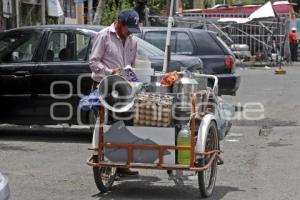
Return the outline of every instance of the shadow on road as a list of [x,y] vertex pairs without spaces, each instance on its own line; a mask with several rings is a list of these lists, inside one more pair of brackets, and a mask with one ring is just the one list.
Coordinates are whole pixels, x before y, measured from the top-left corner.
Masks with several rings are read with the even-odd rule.
[[212,197],[205,199],[208,200],[216,200],[223,199],[228,193],[235,192],[245,192],[245,190],[242,190],[237,187],[225,186],[216,186],[214,190],[214,192],[212,196]]
[[86,131],[78,131],[80,130],[72,131],[52,130],[31,130],[33,131],[19,129],[21,130],[0,130],[0,141],[30,141],[39,142],[60,143],[90,143],[92,140],[92,134]]
[[[16,151],[25,152],[29,152],[36,151],[36,150],[29,148],[25,146],[22,146],[18,145],[20,146],[13,145],[15,146],[11,145],[3,144],[0,143],[0,150],[1,152],[10,151]],[[1,140],[1,136],[0,138]]]
[[[172,184],[165,186],[167,185],[161,185],[161,183],[156,183],[162,180],[157,177],[149,177],[143,176],[138,179],[140,180],[129,181],[125,181],[120,183],[113,187],[111,191],[105,194],[101,193],[91,196],[98,200],[127,199],[185,199],[183,200],[190,199],[201,199],[199,191],[196,185],[191,185],[177,186],[170,182]],[[233,192],[244,192],[244,190],[240,190],[239,188],[235,187],[220,186],[216,186],[212,197],[206,200],[219,200],[225,197],[228,193]]]

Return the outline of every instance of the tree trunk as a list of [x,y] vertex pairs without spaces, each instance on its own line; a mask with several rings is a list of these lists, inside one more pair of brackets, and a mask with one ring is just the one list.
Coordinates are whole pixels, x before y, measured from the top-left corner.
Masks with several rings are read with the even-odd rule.
[[93,0],[88,0],[88,22],[89,24],[93,24]]
[[95,14],[93,21],[93,24],[96,25],[98,24],[99,25],[101,21],[102,15],[104,8],[104,7],[107,2],[107,0],[99,0],[97,8]]

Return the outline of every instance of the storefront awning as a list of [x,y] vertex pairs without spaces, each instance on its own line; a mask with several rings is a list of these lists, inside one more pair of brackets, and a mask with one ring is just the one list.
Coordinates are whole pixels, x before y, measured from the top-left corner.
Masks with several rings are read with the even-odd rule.
[[272,18],[277,17],[277,15],[272,5],[271,1],[270,1],[258,9],[249,16],[249,20],[251,21],[257,19]]
[[273,7],[271,2],[270,1],[264,5],[263,6],[259,8],[255,11],[247,18],[222,18],[217,21],[222,22],[233,22],[242,24],[243,23],[247,23],[252,21],[255,20],[270,18],[274,18],[278,16],[277,15]]

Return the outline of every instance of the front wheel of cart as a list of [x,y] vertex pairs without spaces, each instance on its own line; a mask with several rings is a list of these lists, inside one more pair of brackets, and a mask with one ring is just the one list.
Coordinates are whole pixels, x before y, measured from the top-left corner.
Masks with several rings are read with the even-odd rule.
[[[217,173],[217,168],[218,166],[216,158],[212,163],[212,164],[206,171],[200,172],[198,174],[198,181],[200,193],[203,198],[206,198],[211,196],[215,185]],[[219,146],[218,132],[217,129],[215,122],[211,122],[209,126],[209,130],[205,146],[205,152],[213,151],[214,150],[218,150]],[[205,157],[199,160],[198,163],[199,167],[203,167],[207,164],[210,159],[211,156],[205,156]]]
[[[93,167],[93,171],[95,183],[100,192],[104,193],[109,191],[111,188],[113,184],[116,177],[116,168],[110,167]],[[95,162],[99,161],[98,160],[97,156],[93,157],[94,161]]]

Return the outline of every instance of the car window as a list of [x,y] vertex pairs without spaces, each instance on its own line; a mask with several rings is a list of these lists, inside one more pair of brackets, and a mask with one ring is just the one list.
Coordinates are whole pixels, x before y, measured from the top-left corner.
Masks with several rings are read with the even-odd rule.
[[83,34],[77,33],[76,36],[76,59],[79,61],[84,61],[86,59],[87,55],[89,49],[88,49],[90,41],[90,37],[88,36]]
[[137,40],[138,48],[138,53],[137,53],[139,57],[143,57],[143,58],[147,57],[148,58],[152,56],[159,56],[164,55],[164,52],[158,48],[151,44],[141,39],[134,36],[134,39]]
[[[150,32],[146,32],[145,36],[145,40],[155,46],[162,50],[165,50],[166,41],[166,37],[167,33],[166,31],[148,31]],[[171,52],[177,52],[175,51],[176,41],[176,35],[177,34],[173,33],[171,35]]]
[[[172,53],[183,54],[188,54],[192,55],[194,51],[194,48],[191,40],[188,34],[183,32],[172,32],[171,37],[171,51]],[[150,31],[145,34],[145,40],[150,43],[162,50],[166,49],[165,48],[167,31],[160,31],[156,32],[152,31]]]
[[197,45],[198,45],[198,54],[201,55],[224,55],[224,53],[222,49],[218,44],[216,40],[213,39],[211,35],[207,32],[201,31],[203,32],[193,32],[194,40],[195,40]]
[[71,49],[67,47],[67,43],[70,36],[70,34],[63,32],[52,32],[48,40],[48,44],[46,54],[46,61],[50,62],[70,60],[71,59],[71,55],[70,51],[72,51]]
[[226,41],[222,40],[219,36],[216,36],[219,42],[221,43],[228,53],[229,54],[234,55],[232,51],[229,47],[225,42]]
[[176,48],[175,53],[182,54],[188,54],[192,55],[194,51],[193,45],[191,40],[187,33],[179,32],[177,33],[176,34]]
[[49,37],[48,42],[46,54],[44,60],[48,62],[77,61],[82,61],[86,59],[88,48],[90,37],[80,33],[68,32],[52,32]]
[[25,32],[19,31],[17,32],[10,32],[3,34],[1,34],[0,39],[0,63],[7,63],[24,62],[28,62],[32,61],[34,55],[39,44],[40,40],[42,36],[42,32],[37,31]]

